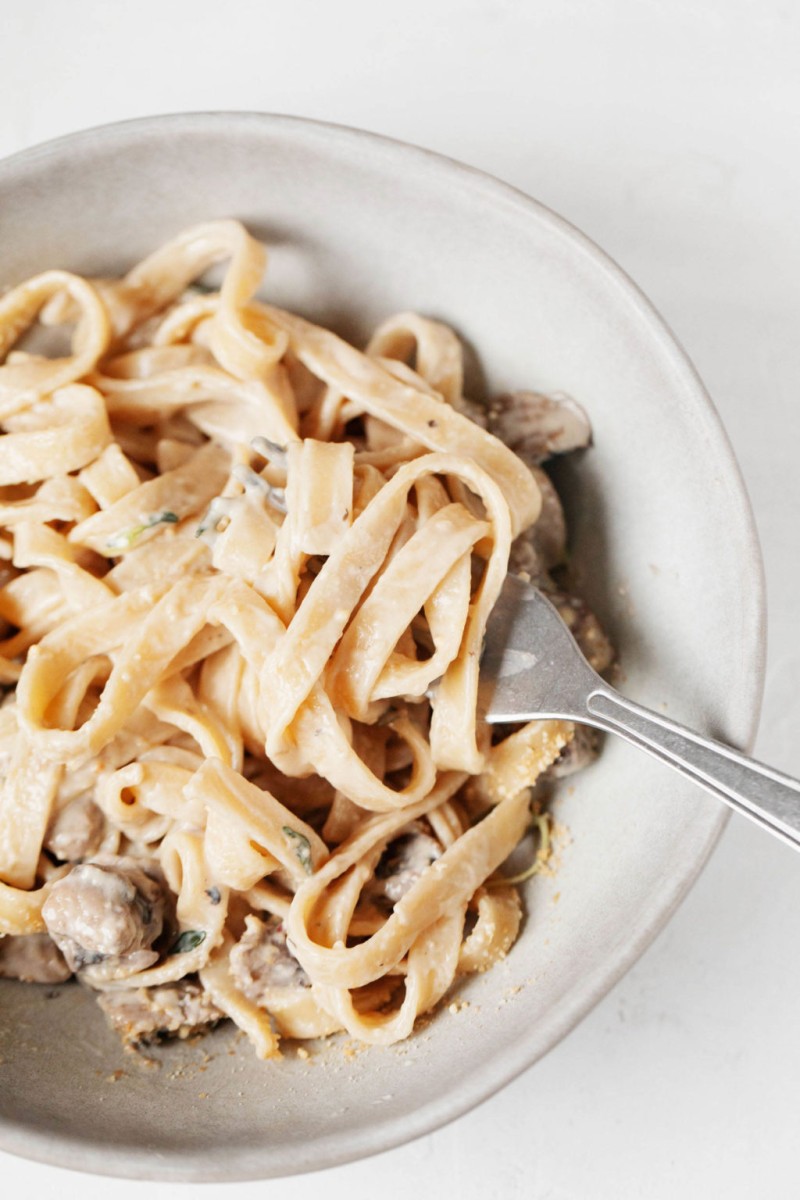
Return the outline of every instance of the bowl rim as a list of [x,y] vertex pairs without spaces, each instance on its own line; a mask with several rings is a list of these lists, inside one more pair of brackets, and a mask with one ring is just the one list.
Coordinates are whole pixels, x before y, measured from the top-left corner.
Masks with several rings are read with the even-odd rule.
[[[693,364],[666,321],[622,267],[572,223],[519,188],[445,154],[362,128],[290,114],[240,110],[200,110],[132,118],[86,128],[25,148],[0,160],[0,188],[13,183],[16,171],[47,157],[131,139],[215,130],[236,125],[295,133],[305,139],[323,138],[326,144],[359,144],[422,171],[447,175],[496,207],[542,223],[583,255],[614,289],[621,304],[646,327],[675,374],[676,381],[703,415],[730,483],[730,498],[750,584],[741,597],[747,641],[741,648],[742,678],[749,680],[749,694],[739,698],[740,712],[727,715],[736,728],[736,743],[749,751],[756,736],[763,695],[766,659],[766,596],[763,561],[754,517],[742,472],[720,417]],[[667,879],[652,889],[648,909],[633,935],[589,978],[577,999],[537,1026],[536,1045],[522,1043],[506,1049],[455,1093],[374,1125],[346,1140],[322,1137],[315,1145],[315,1163],[294,1168],[283,1163],[271,1171],[267,1155],[245,1150],[226,1156],[224,1167],[181,1151],[164,1151],[157,1158],[141,1149],[35,1130],[18,1119],[0,1118],[0,1149],[33,1161],[96,1174],[156,1181],[227,1181],[265,1179],[325,1169],[395,1148],[439,1128],[484,1102],[532,1065],[566,1036],[633,966],[668,921],[699,876],[729,819],[730,811],[721,804],[695,823],[692,849]]]

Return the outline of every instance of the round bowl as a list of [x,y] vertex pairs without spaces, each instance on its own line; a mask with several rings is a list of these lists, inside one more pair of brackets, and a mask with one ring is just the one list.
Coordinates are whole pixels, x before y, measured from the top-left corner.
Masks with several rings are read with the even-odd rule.
[[[9,284],[52,265],[98,275],[122,269],[186,225],[222,215],[238,217],[271,246],[268,296],[359,341],[384,316],[409,307],[453,324],[473,352],[472,391],[489,394],[515,386],[568,393],[585,405],[594,426],[594,447],[557,465],[570,523],[572,559],[582,592],[606,624],[620,653],[628,695],[738,746],[748,746],[754,733],[762,685],[764,608],[760,555],[745,490],[722,426],[693,368],[661,319],[624,273],[576,229],[519,191],[445,158],[367,133],[283,116],[220,113],[162,117],[98,128],[24,152],[0,164],[0,283]],[[304,1060],[291,1050],[281,1062],[260,1063],[228,1028],[200,1043],[165,1047],[160,1071],[125,1056],[92,999],[77,987],[0,986],[0,1146],[14,1153],[80,1170],[150,1179],[225,1180],[278,1176],[338,1164],[412,1139],[467,1111],[532,1064],[572,1028],[634,962],[669,917],[699,872],[725,823],[724,808],[621,741],[607,741],[599,761],[562,790],[556,816],[570,833],[556,877],[528,884],[525,930],[503,964],[461,987],[457,1013],[445,1006],[405,1045],[358,1053],[341,1039]]]

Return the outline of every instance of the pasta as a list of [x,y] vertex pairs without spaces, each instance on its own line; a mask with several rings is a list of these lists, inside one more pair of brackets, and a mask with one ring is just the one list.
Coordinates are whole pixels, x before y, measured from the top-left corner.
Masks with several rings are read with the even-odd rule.
[[[263,1059],[279,1054],[279,1038],[314,1038],[343,1030],[369,1044],[403,1039],[463,974],[485,970],[510,949],[522,918],[518,890],[497,872],[531,826],[532,788],[587,757],[569,724],[551,720],[493,734],[477,715],[478,665],[486,622],[510,563],[549,587],[563,549],[563,514],[540,460],[585,441],[588,428],[559,435],[555,401],[521,395],[486,413],[463,398],[461,344],[445,325],[406,313],[384,322],[362,353],[324,329],[257,299],[267,254],[239,223],[222,220],[186,230],[119,279],[88,279],[51,269],[0,297],[0,681],[7,691],[0,712],[0,973],[34,981],[79,976],[126,1039],[137,1043],[160,1031],[182,1035],[226,1017],[239,1024]],[[578,634],[589,629],[598,667],[608,665],[608,644],[580,603],[561,596]],[[35,326],[71,336],[65,353],[49,357],[22,340]],[[218,290],[197,283],[214,266],[223,271]]]

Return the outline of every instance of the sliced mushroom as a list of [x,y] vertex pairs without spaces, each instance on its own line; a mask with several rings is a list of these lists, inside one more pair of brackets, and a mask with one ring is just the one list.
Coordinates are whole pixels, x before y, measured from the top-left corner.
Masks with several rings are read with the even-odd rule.
[[591,441],[591,425],[582,407],[570,398],[556,398],[529,391],[520,391],[501,395],[489,407],[488,429],[529,465],[537,465],[552,456],[588,446]]
[[585,725],[576,725],[573,737],[562,750],[557,758],[544,774],[545,778],[552,780],[565,778],[583,769],[594,761],[598,755],[598,733]]
[[557,609],[593,669],[598,672],[606,670],[614,661],[614,650],[595,615],[582,599],[559,591],[548,591],[547,596]]
[[49,932],[74,972],[91,966],[96,977],[119,978],[150,966],[159,958],[157,952],[151,948],[162,931],[165,902],[164,886],[156,866],[128,857],[100,855],[85,863],[77,865],[53,885],[41,911]]
[[104,815],[86,792],[70,801],[52,817],[42,846],[59,861],[79,863],[97,853],[102,842],[105,831]]
[[430,865],[442,855],[441,847],[435,839],[421,829],[416,827],[406,831],[389,843],[377,865],[374,878],[365,891],[365,896],[383,906],[396,904],[410,889]]
[[531,468],[540,490],[542,501],[541,513],[535,524],[521,534],[512,544],[509,560],[509,570],[517,574],[526,573],[535,584],[540,584],[552,569],[564,562],[566,551],[566,523],[562,506],[556,489],[546,472],[541,467]]
[[102,993],[98,997],[98,1002],[114,1030],[126,1044],[139,1045],[169,1037],[185,1038],[207,1030],[224,1016],[197,981],[186,979],[173,984],[150,988],[136,988]]
[[45,933],[33,934],[0,938],[0,978],[16,979],[31,983],[53,984],[65,982],[73,973],[54,941]]
[[470,399],[464,396],[460,396],[454,403],[453,406],[460,413],[468,418],[474,423],[484,429],[487,428],[489,416],[486,406]]
[[271,916],[265,920],[251,915],[245,918],[245,932],[231,951],[229,962],[232,977],[245,996],[256,1004],[263,1004],[266,991],[273,988],[310,987],[310,981],[304,970],[293,954],[287,940],[283,924],[277,917]]

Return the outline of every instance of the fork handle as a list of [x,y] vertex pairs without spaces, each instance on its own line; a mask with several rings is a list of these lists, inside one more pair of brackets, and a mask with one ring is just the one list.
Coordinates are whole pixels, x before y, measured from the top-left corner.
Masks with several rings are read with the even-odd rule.
[[750,818],[796,848],[800,848],[800,782],[752,759],[721,743],[706,737],[637,704],[609,688],[597,688],[588,695],[586,702],[586,722],[617,734],[675,768],[740,813]]

